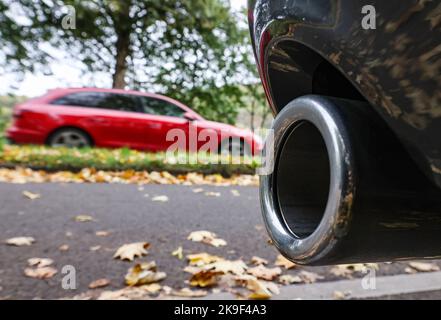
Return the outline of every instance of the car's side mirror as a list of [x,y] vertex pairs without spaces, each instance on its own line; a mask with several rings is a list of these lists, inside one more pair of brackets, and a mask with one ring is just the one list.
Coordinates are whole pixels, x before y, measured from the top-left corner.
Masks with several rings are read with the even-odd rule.
[[190,112],[186,112],[183,116],[185,119],[191,122],[195,121],[196,119],[197,121],[197,117],[194,114]]

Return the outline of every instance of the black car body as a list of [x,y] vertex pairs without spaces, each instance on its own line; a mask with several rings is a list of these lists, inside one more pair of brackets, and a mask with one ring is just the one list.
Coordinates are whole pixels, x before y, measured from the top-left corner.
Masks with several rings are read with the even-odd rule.
[[[263,211],[269,232],[279,249],[289,258],[301,263],[330,263],[346,261],[385,260],[391,258],[438,257],[441,252],[420,249],[424,246],[413,245],[385,231],[376,229],[383,219],[390,219],[384,225],[402,224],[401,231],[411,237],[420,237],[426,247],[434,241],[440,240],[441,228],[438,224],[441,205],[436,201],[441,184],[441,2],[420,0],[371,1],[357,0],[249,0],[249,23],[253,46],[260,75],[273,113],[279,117],[279,134],[276,129],[276,167],[279,163],[280,149],[286,143],[289,114],[281,115],[285,107],[297,99],[307,96],[298,105],[342,104],[339,99],[362,105],[361,109],[372,113],[364,118],[369,124],[366,132],[385,130],[383,134],[357,141],[361,144],[378,144],[383,136],[390,136],[387,141],[401,150],[392,151],[387,145],[374,147],[376,153],[369,165],[378,160],[369,172],[378,172],[387,161],[394,171],[392,163],[408,162],[407,172],[402,172],[408,186],[401,192],[396,177],[383,177],[360,186],[361,173],[367,170],[360,159],[362,151],[356,152],[354,168],[347,169],[349,180],[345,183],[353,185],[345,196],[353,197],[348,211],[367,207],[355,199],[368,198],[367,194],[387,180],[383,194],[400,194],[401,199],[414,199],[408,210],[398,204],[388,208],[371,208],[364,213],[365,217],[375,211],[382,212],[376,219],[362,220],[369,239],[355,239],[352,231],[361,221],[354,213],[337,215],[334,220],[346,219],[345,226],[337,233],[335,224],[327,230],[310,231],[307,236],[299,236],[288,223],[279,198],[282,187],[277,185],[277,176],[264,177],[261,189]],[[379,241],[388,241],[392,247],[381,254],[367,254],[361,243],[366,241],[378,249]],[[366,16],[365,5],[375,9],[375,29],[365,29],[361,23]],[[343,242],[350,238],[357,250],[347,249]],[[412,213],[426,211],[425,215],[417,216],[425,221],[412,220]],[[386,217],[383,210],[402,212]],[[326,233],[328,245],[318,245]],[[310,247],[296,250],[310,240]],[[420,190],[432,195],[427,198],[419,194]],[[410,246],[411,252],[398,248],[405,245]],[[327,208],[333,195],[329,194],[328,202],[321,206]],[[430,215],[432,223],[427,220],[429,211],[436,216]],[[331,166],[331,187],[334,172]],[[347,105],[342,112],[353,109]],[[339,165],[348,166],[344,159]],[[351,145],[354,149],[367,147]],[[332,149],[326,140],[328,152]],[[354,117],[346,114],[343,119]],[[357,237],[364,232],[357,230]],[[337,132],[340,138],[346,134]],[[330,246],[329,241],[339,243]]]

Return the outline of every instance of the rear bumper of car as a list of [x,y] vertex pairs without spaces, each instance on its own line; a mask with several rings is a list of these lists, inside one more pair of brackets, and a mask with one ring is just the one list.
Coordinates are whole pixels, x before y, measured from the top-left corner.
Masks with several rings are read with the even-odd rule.
[[13,126],[9,128],[8,128],[6,132],[6,137],[10,142],[20,144],[44,144],[45,142],[44,136],[43,136],[41,132],[36,131],[28,129],[20,128]]

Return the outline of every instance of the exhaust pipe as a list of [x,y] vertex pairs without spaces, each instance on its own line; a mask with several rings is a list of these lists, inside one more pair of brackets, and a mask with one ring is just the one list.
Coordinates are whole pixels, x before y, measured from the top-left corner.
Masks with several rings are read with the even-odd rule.
[[306,96],[293,101],[281,111],[273,123],[274,137],[274,157],[272,173],[261,176],[260,191],[261,206],[266,227],[275,245],[284,256],[298,264],[321,265],[386,261],[427,258],[432,259],[441,258],[441,192],[422,174],[394,134],[368,103],[317,96]]

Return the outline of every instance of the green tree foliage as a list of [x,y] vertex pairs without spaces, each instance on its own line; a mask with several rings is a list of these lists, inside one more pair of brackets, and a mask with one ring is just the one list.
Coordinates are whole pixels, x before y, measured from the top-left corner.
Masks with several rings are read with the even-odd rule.
[[[47,65],[51,56],[42,49],[41,43],[46,43],[66,53],[68,58],[82,61],[89,72],[102,72],[111,75],[114,88],[127,88],[154,91],[174,97],[193,108],[209,119],[233,122],[239,108],[243,106],[243,91],[237,87],[247,81],[255,81],[255,69],[250,52],[248,31],[238,21],[245,18],[244,13],[233,13],[227,0],[47,0],[43,1],[27,0],[0,0],[0,40],[10,53],[4,59],[17,69],[30,70]],[[14,6],[21,17],[17,19],[5,11]],[[75,11],[74,22],[66,20],[73,7]]]

